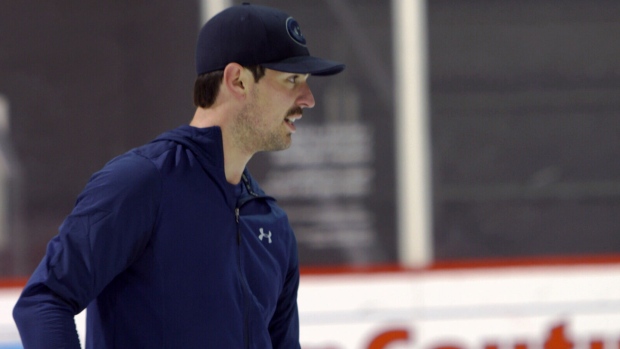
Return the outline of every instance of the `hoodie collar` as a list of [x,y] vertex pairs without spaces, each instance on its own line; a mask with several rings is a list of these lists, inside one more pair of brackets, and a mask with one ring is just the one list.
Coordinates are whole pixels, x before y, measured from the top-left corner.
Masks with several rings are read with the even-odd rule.
[[175,129],[166,132],[155,139],[157,140],[172,140],[186,145],[191,148],[191,143],[199,149],[200,153],[195,155],[204,157],[208,165],[224,170],[224,161],[223,144],[221,128],[217,126],[203,128],[199,128],[188,125],[183,125]]

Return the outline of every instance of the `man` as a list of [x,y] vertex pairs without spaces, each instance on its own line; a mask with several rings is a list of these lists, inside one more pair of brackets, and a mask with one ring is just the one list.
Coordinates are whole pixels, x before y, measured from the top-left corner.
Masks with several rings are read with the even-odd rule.
[[344,70],[344,65],[310,56],[297,22],[280,10],[245,4],[223,11],[208,22],[199,33],[196,56],[197,74],[194,96],[197,109],[191,123],[163,134],[150,143],[115,158],[92,177],[79,197],[73,210],[49,244],[44,258],[31,277],[14,309],[14,316],[25,348],[80,348],[73,316],[87,307],[86,348],[299,348],[299,326],[297,306],[299,275],[296,241],[285,214],[272,198],[265,194],[244,167],[256,152],[279,150],[289,147],[303,108],[312,108],[315,102],[307,83],[308,75],[332,75]]

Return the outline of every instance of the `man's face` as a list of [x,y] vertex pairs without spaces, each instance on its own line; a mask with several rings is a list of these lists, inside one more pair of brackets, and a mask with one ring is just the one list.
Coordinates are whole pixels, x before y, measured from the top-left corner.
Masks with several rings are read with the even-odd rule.
[[238,144],[246,151],[253,153],[261,151],[271,151],[287,149],[291,144],[291,137],[295,130],[294,120],[301,118],[303,108],[312,108],[315,103],[313,95],[307,83],[308,74],[287,73],[266,69],[265,74],[256,84],[253,79],[250,83],[248,94],[248,101],[242,112],[237,115],[234,126]]

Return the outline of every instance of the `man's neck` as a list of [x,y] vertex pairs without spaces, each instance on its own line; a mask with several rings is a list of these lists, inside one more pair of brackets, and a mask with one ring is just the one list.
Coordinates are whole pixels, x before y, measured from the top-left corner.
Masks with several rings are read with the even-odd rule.
[[226,113],[217,109],[209,109],[197,108],[196,112],[190,123],[190,126],[201,128],[219,126],[221,130],[222,134],[225,176],[227,181],[232,184],[237,184],[241,181],[241,177],[246,166],[253,154],[246,154],[235,145],[233,137],[230,133],[227,121],[223,116]]

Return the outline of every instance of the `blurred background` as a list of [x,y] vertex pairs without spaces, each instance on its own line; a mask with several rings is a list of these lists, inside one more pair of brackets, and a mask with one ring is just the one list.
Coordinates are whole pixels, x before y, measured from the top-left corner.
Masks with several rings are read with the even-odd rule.
[[[407,109],[396,116],[398,104],[414,96],[400,95],[395,87],[403,66],[411,65],[406,56],[396,61],[393,35],[396,30],[391,2],[374,0],[292,1],[261,0],[254,3],[282,8],[298,19],[313,54],[345,62],[348,69],[336,77],[311,79],[311,84],[318,103],[303,119],[292,150],[255,156],[249,167],[262,184],[288,210],[300,244],[300,258],[304,266],[397,264],[403,257],[399,245],[403,235],[427,235],[425,264],[458,260],[613,254],[620,252],[620,163],[615,159],[620,146],[620,2],[612,0],[492,0],[432,0],[421,7],[422,44],[414,53],[423,55],[423,74],[408,83],[423,86],[423,122],[429,161],[421,162],[399,155],[396,119],[409,117]],[[113,157],[154,138],[163,131],[188,122],[193,114],[194,44],[208,1],[111,1],[96,4],[73,1],[49,2],[25,0],[2,2],[0,14],[1,173],[0,272],[2,276],[29,275],[44,254],[46,243],[55,233],[91,174]],[[425,232],[409,231],[399,223],[398,195],[403,195],[395,167],[412,162],[410,172],[427,171],[425,209],[428,219]]]
[[[620,339],[620,255],[620,90],[620,2],[613,0],[257,0],[252,3],[282,8],[298,20],[312,54],[346,63],[348,69],[335,77],[309,79],[318,104],[300,120],[291,150],[256,155],[248,166],[267,192],[276,197],[288,213],[298,239],[302,273],[299,302],[304,348],[408,348],[443,349],[574,348],[602,349],[616,347]],[[222,0],[77,2],[20,0],[0,3],[0,309],[0,348],[21,348],[9,313],[25,278],[33,271],[90,176],[112,158],[154,138],[162,132],[188,122],[193,114],[194,46],[200,25],[223,6],[242,2]]]

